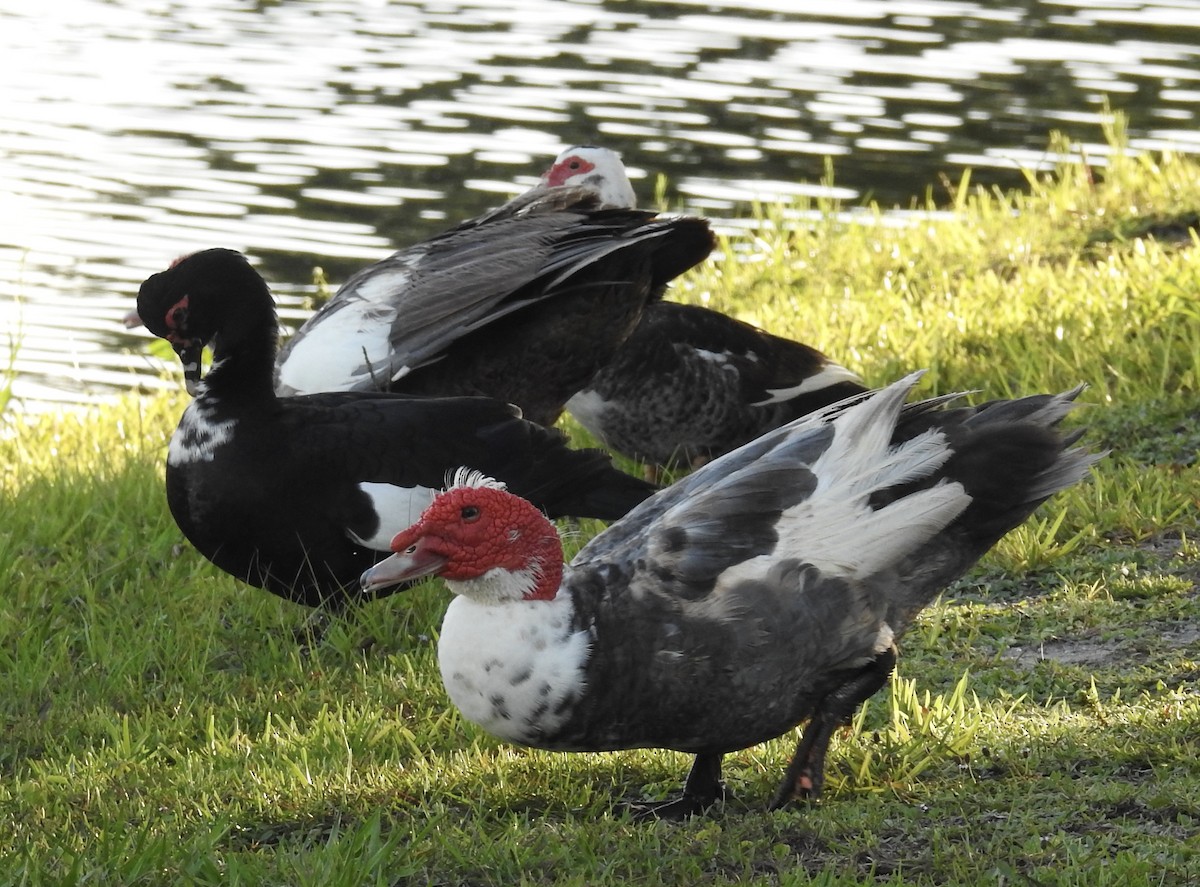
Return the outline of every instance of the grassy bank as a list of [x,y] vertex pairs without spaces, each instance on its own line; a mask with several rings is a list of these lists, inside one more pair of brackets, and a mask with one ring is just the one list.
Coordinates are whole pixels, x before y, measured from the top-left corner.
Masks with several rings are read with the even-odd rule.
[[966,182],[949,193],[953,209],[908,226],[852,223],[826,206],[766,209],[755,234],[738,235],[678,292],[820,347],[877,384],[928,366],[923,393],[979,388],[981,398],[1090,385],[1078,416],[1096,446],[1114,449],[1090,482],[1050,502],[919,620],[903,644],[899,676],[832,745],[826,799],[814,808],[762,813],[795,741],[792,736],[728,757],[727,778],[736,798],[708,819],[638,826],[608,811],[621,798],[666,796],[680,786],[688,759],[662,750],[572,756],[517,749],[485,736],[449,709],[435,668],[434,639],[447,595],[436,583],[366,608],[333,625],[319,644],[296,643],[307,613],[219,574],[182,541],[161,494],[166,442],[185,399],[130,400],[89,417],[48,417],[0,438],[0,676],[0,883],[387,885],[414,884],[1182,884],[1200,881],[1200,518],[1200,251],[1186,224],[1200,209],[1200,167],[1175,157],[1115,158],[1103,172],[1068,165],[1017,195],[976,194]]

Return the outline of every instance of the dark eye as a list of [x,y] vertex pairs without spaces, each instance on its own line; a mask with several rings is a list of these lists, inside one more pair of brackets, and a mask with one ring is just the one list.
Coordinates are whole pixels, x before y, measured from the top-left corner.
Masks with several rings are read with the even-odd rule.
[[460,516],[464,522],[475,522],[480,516],[480,511],[477,506],[470,505],[461,507]]
[[166,324],[169,329],[174,330],[186,329],[188,321],[188,308],[186,307],[173,307],[168,313],[166,319]]
[[569,166],[570,169],[575,170],[579,169],[582,164],[578,159],[570,161]]

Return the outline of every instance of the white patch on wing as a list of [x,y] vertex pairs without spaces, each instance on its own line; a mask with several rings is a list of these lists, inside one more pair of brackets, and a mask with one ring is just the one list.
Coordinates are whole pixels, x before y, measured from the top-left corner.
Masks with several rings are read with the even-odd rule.
[[728,352],[717,352],[699,348],[694,348],[694,354],[700,358],[724,366],[728,364],[730,356]]
[[770,396],[750,405],[755,406],[763,406],[785,402],[801,395],[826,388],[844,382],[861,382],[860,376],[837,364],[828,363],[817,373],[807,378],[798,385],[785,388],[767,389]]
[[215,451],[232,437],[237,420],[214,421],[212,417],[215,411],[203,400],[195,400],[185,410],[169,443],[167,463],[175,466],[198,462],[211,462],[215,456]]
[[457,594],[444,616],[438,647],[439,666],[447,693],[465,717],[496,736],[519,743],[539,746],[541,737],[552,736],[570,719],[574,701],[584,693],[584,667],[590,655],[590,634],[586,631],[571,632],[572,598],[566,591],[549,600],[515,601],[488,604]]
[[302,394],[348,390],[356,385],[369,384],[373,378],[382,388],[395,374],[393,367],[397,359],[392,350],[390,334],[397,308],[393,300],[405,287],[410,275],[408,269],[399,268],[393,271],[382,271],[368,278],[336,309],[317,316],[316,322],[297,333],[297,338],[279,371],[279,387],[289,393]]
[[400,260],[393,259],[385,260],[387,266],[368,274],[362,281],[355,286],[353,294],[354,299],[378,310],[386,310],[395,315],[397,295],[407,288],[413,267],[423,258],[426,251],[414,249],[405,252]]
[[951,455],[943,434],[927,431],[894,448],[888,442],[909,384],[899,383],[840,413],[833,421],[835,432],[830,445],[810,467],[818,482],[811,496],[781,514],[777,527],[779,539],[774,551],[728,568],[717,580],[720,586],[765,576],[772,563],[784,557],[798,558],[832,575],[859,578],[869,576],[904,557],[951,523],[972,501],[960,483],[944,481],[928,489],[904,497],[881,509],[872,509],[867,502],[875,491],[934,474]]
[[942,483],[930,489],[906,497],[880,510],[871,510],[864,500],[840,500],[822,495],[820,488],[807,500],[784,512],[779,521],[779,539],[774,552],[745,561],[726,570],[718,579],[718,587],[747,580],[761,580],[774,562],[783,557],[796,557],[833,576],[864,578],[899,560],[947,526],[971,501],[960,483]]
[[389,551],[392,539],[398,533],[416,523],[433,498],[435,491],[424,487],[404,487],[392,484],[363,482],[358,487],[370,497],[374,509],[379,519],[379,526],[375,534],[368,538],[362,538],[351,532],[346,532],[356,543],[378,551]]

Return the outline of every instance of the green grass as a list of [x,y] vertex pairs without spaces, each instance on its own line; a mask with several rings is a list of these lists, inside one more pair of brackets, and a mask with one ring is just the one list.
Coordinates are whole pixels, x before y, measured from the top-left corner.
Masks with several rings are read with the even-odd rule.
[[[868,209],[859,225],[825,205],[764,208],[757,231],[723,242],[722,254],[677,291],[823,348],[875,384],[928,365],[923,393],[979,388],[981,398],[1090,385],[1078,416],[1097,446],[1113,448],[1089,482],[1051,501],[924,614],[904,641],[898,676],[833,743],[825,799],[816,807],[762,812],[796,740],[792,735],[728,757],[727,778],[736,798],[704,820],[640,825],[609,812],[620,799],[671,795],[689,766],[686,756],[659,750],[573,756],[513,748],[464,723],[444,699],[433,644],[446,596],[435,583],[366,608],[333,625],[318,644],[297,643],[308,614],[217,572],[185,544],[166,511],[161,482],[166,443],[185,398],[130,399],[95,414],[10,422],[0,442],[0,677],[0,883],[325,885],[916,884],[1126,885],[1200,883],[1200,520],[1200,310],[1200,254],[1195,233],[1178,236],[1200,208],[1200,167],[1176,156],[1126,157],[1117,152],[1102,171],[1066,166],[1018,194],[979,194],[965,182],[949,194],[951,211],[899,228]],[[597,528],[586,523],[569,541],[581,545]]]

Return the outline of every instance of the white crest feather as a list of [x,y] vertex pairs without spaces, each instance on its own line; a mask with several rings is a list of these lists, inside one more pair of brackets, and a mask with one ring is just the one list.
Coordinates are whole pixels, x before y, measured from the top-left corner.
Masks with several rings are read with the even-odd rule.
[[478,470],[463,466],[446,473],[446,491],[457,488],[487,488],[501,490],[508,490],[505,483],[490,477]]

